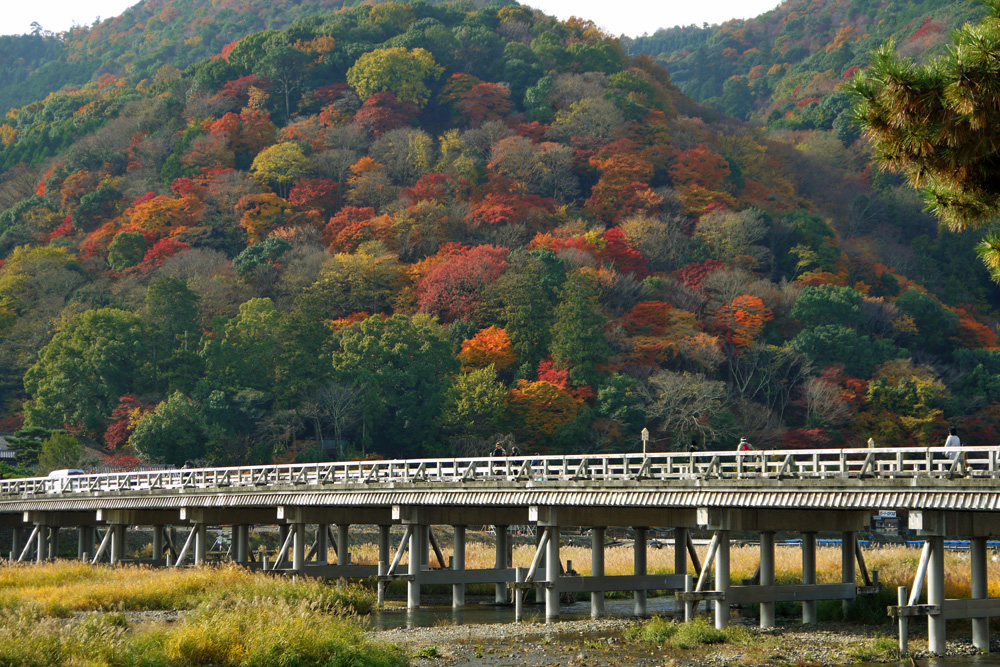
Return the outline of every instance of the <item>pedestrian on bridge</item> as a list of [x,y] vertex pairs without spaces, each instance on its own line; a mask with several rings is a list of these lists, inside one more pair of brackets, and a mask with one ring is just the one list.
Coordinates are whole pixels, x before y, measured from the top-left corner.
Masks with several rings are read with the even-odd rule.
[[957,458],[958,454],[957,451],[961,446],[961,440],[957,434],[957,430],[954,426],[949,429],[949,434],[945,440],[944,447],[949,448],[955,448],[955,451],[948,454],[948,457],[953,460]]

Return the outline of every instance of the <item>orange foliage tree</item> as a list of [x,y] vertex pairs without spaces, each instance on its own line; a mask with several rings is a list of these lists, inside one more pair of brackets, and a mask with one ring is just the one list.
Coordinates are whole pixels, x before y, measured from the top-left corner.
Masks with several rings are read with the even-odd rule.
[[584,402],[572,396],[566,391],[546,381],[528,382],[520,379],[517,386],[508,393],[508,408],[519,439],[531,442],[535,441],[542,435],[551,435],[560,427],[574,420],[584,406]]
[[492,365],[498,372],[510,367],[518,360],[518,356],[513,347],[505,329],[493,325],[480,331],[470,339],[464,341],[459,356],[463,371],[477,370]]
[[773,312],[765,306],[760,298],[752,295],[742,295],[736,297],[720,309],[716,316],[716,326],[722,329],[728,342],[738,349],[744,348],[752,344],[762,333],[765,323],[773,318]]

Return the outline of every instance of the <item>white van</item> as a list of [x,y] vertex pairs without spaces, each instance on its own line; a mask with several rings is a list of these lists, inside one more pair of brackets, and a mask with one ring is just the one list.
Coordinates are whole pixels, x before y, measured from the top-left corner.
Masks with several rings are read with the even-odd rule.
[[60,479],[78,475],[83,475],[87,474],[83,470],[75,469],[57,469],[59,470],[54,470],[48,473],[47,478],[56,478]]

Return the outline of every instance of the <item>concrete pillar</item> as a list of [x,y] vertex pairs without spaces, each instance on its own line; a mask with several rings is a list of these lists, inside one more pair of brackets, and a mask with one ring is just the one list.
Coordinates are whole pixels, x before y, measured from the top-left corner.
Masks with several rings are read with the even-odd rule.
[[49,541],[49,559],[55,561],[58,557],[59,526],[53,526],[51,529]]
[[[987,567],[987,539],[983,537],[974,537],[971,541],[971,598],[976,599],[984,599],[988,597]],[[989,618],[977,618],[972,620],[972,640],[975,647],[981,651],[989,652],[990,639],[989,634]]]
[[[856,555],[855,550],[856,532],[852,531],[842,531],[842,583],[856,583]],[[842,600],[842,606],[845,616],[853,600]]]
[[[765,531],[760,534],[760,587],[769,587],[774,585],[775,571],[775,533],[771,531]],[[760,628],[774,627],[775,623],[775,602],[761,602],[760,607]]]
[[342,566],[350,564],[350,557],[349,528],[349,524],[337,524],[337,564]]
[[687,550],[688,530],[686,527],[678,527],[674,529],[674,573],[678,575],[683,575],[687,574],[688,564]]
[[[452,563],[453,570],[462,572],[465,568],[466,526],[457,524],[454,528],[454,539]],[[465,583],[457,583],[452,585],[453,601],[453,608],[463,608],[465,605]]]
[[430,524],[419,526],[422,532],[421,541],[421,548],[419,553],[421,566],[425,569],[429,569],[430,565],[430,540],[431,528]]
[[304,570],[305,553],[306,531],[306,524],[302,523],[295,523],[290,527],[294,533],[292,547],[293,552],[292,563],[292,568],[296,573],[301,574]]
[[[279,527],[279,539],[278,543],[280,549],[280,545],[284,545],[287,539],[289,531],[289,524],[280,524]],[[274,568],[276,569],[281,567],[281,561],[279,558],[274,564]]]
[[122,524],[112,524],[108,529],[113,531],[111,541],[111,564],[114,565],[120,564],[124,557],[125,553],[126,525]]
[[207,525],[203,523],[197,523],[195,526],[194,559],[194,565],[200,566],[205,564],[208,547],[207,542],[208,538],[207,533]]
[[[542,552],[537,569],[536,580],[540,579],[540,573],[547,571],[546,566],[546,554]],[[535,586],[535,600],[536,604],[544,602],[544,588]],[[536,528],[535,543],[536,541],[536,550],[541,541],[544,528],[539,525]]]
[[407,609],[415,609],[420,607],[421,589],[421,579],[422,563],[426,554],[425,547],[428,525],[414,525],[410,535],[409,548],[408,573],[411,578],[407,584]]
[[[593,527],[591,532],[592,552],[592,575],[595,579],[603,577],[605,573],[605,527]],[[598,618],[604,615],[605,607],[604,609],[605,596],[604,592],[591,592],[591,618]]]
[[[721,530],[716,532],[719,537],[717,550],[715,558],[715,590],[726,594],[730,585],[730,530]],[[715,627],[720,630],[725,628],[728,622],[730,614],[730,605],[724,601],[715,601]]]
[[320,563],[328,563],[329,539],[328,541],[329,531],[329,524],[320,524],[317,526],[316,543],[317,547],[316,554],[316,561]]
[[560,607],[559,592],[557,586],[560,567],[560,529],[558,525],[547,526],[550,536],[547,544],[546,557],[546,579],[549,585],[545,590],[546,619],[554,619],[560,616]]
[[152,528],[152,558],[155,563],[159,563],[163,558],[164,540],[164,527],[161,525],[154,525]]
[[248,563],[249,559],[249,525],[245,524],[239,524],[234,526],[234,549],[235,559],[237,563],[244,564]]
[[[927,571],[927,603],[931,605],[943,605],[945,599],[944,588],[944,560],[943,537],[939,536],[927,537],[931,545],[931,553]],[[937,656],[944,656],[946,652],[945,626],[946,622],[943,615],[928,616],[928,649],[931,654]]]
[[[496,548],[495,563],[496,570],[505,569],[509,566],[507,559],[508,549],[508,525],[495,525],[495,544]],[[508,591],[506,583],[498,583],[495,587],[495,604],[506,604],[509,602]]]
[[[648,529],[645,527],[634,527],[635,537],[633,548],[634,554],[634,574],[638,576],[647,575],[647,533]],[[634,590],[634,613],[637,617],[646,615],[647,609],[647,590]]]
[[[816,584],[816,532],[806,532],[802,534],[802,584]],[[802,604],[802,620],[803,624],[812,624],[817,622],[817,609],[815,601],[804,601]]]
[[[378,573],[379,577],[385,576],[391,563],[391,558],[390,525],[379,525],[378,550]],[[377,583],[377,606],[384,606],[385,596],[385,588],[387,583],[380,580]]]
[[10,557],[11,562],[16,560],[23,549],[23,542],[24,536],[22,528],[14,528],[12,531],[12,545]]
[[45,561],[48,551],[48,526],[38,526],[36,541],[36,562],[41,563]]

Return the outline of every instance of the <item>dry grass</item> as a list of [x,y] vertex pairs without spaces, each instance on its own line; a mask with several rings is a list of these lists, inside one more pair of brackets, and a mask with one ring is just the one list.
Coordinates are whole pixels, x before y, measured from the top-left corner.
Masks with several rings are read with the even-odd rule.
[[111,568],[64,561],[45,564],[16,564],[0,567],[0,608],[30,607],[47,616],[66,616],[77,611],[137,611],[191,609],[200,604],[213,601],[235,602],[239,600],[266,598],[294,603],[308,599],[327,611],[344,610],[367,612],[374,604],[372,591],[358,586],[333,586],[321,581],[301,578],[294,581],[251,572],[236,566],[154,569],[138,566]]
[[[864,549],[865,562],[869,571],[878,570],[880,583],[891,589],[901,586],[911,587],[920,556],[920,550],[899,546]],[[969,553],[965,552],[947,552],[945,559],[945,584],[947,597],[971,597]],[[777,546],[775,550],[775,579],[778,585],[801,582],[801,548],[794,546]],[[735,582],[752,577],[759,564],[759,549],[755,546],[733,546],[730,552],[731,581]],[[841,551],[839,547],[816,547],[817,583],[833,583],[841,581]],[[609,575],[625,575],[634,572],[634,550],[629,546],[609,546],[605,551],[605,572]],[[495,548],[486,541],[469,541],[466,547],[466,567],[470,569],[493,568],[495,563]],[[661,548],[647,547],[647,571],[652,574],[674,574],[674,552],[671,545]],[[591,549],[587,546],[565,544],[559,549],[562,562],[572,561],[574,570],[584,576],[591,575]],[[351,545],[352,558],[355,563],[376,564],[378,555],[376,544]],[[534,545],[523,544],[514,547],[512,566],[530,567],[535,551]],[[1000,562],[989,560],[988,565],[989,596],[1000,597]],[[707,546],[701,545],[696,548],[702,563],[707,555]],[[695,574],[693,566],[689,561],[688,574]],[[451,553],[449,548],[445,548],[445,558]],[[402,563],[408,562],[405,551]],[[432,564],[437,565],[432,553]]]

